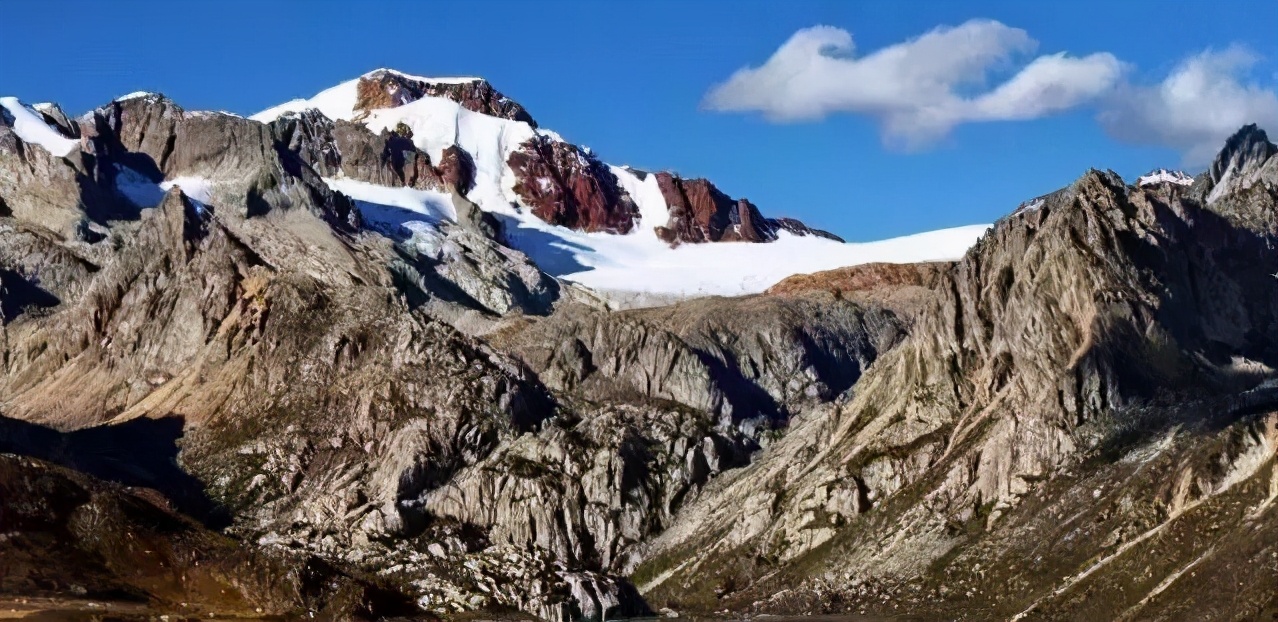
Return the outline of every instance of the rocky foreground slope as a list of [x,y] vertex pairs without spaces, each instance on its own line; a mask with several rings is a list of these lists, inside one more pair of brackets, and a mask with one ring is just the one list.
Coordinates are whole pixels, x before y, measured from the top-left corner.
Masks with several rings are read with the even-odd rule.
[[[348,118],[308,109],[254,119],[188,111],[151,94],[114,102],[74,121],[50,106],[0,113],[0,593],[137,602],[151,612],[184,613],[183,603],[224,615],[435,616],[514,611],[550,621],[650,614],[862,612],[939,619],[1263,619],[1278,612],[1278,377],[1278,155],[1254,125],[1231,137],[1210,170],[1187,185],[1178,177],[1132,185],[1098,170],[1004,218],[957,263],[863,265],[787,279],[760,296],[694,299],[663,307],[611,311],[593,291],[556,279],[510,244],[515,222],[484,196],[485,156],[459,141],[428,154],[419,126],[372,131],[388,107],[447,105],[535,128],[526,110],[479,82],[423,83],[385,72],[364,77]],[[554,183],[506,180],[521,214],[610,236],[648,225],[614,167],[596,166],[583,150],[565,156],[551,134],[536,135],[528,153],[512,149],[502,171],[543,171]],[[664,236],[683,244],[761,242],[797,227],[674,176],[651,175],[652,185],[670,193]],[[351,186],[440,193],[442,217],[417,221],[344,193]]]

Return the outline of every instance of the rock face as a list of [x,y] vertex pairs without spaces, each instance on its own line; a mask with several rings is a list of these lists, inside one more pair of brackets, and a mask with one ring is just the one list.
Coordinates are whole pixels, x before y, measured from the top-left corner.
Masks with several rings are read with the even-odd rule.
[[426,96],[447,98],[456,102],[466,109],[488,115],[527,123],[535,128],[537,124],[522,106],[494,89],[485,79],[453,80],[445,82],[429,82],[390,70],[379,70],[363,76],[357,85],[358,95],[356,110],[363,111],[401,106]]
[[540,134],[521,145],[508,159],[507,163],[516,179],[514,191],[531,209],[534,214],[549,223],[589,232],[627,233],[632,229],[638,216],[638,209],[631,197],[621,188],[615,175],[594,155],[578,147]]
[[785,230],[797,235],[815,235],[841,241],[838,237],[823,231],[812,229],[797,220],[785,218],[777,220],[764,218],[756,207],[746,199],[733,200],[705,179],[686,180],[666,172],[656,173],[658,184],[669,210],[669,221],[656,229],[659,237],[672,244],[729,241],[762,242],[775,241],[777,230]]
[[824,238],[839,242],[845,242],[842,238],[827,231],[810,227],[796,219],[783,217],[781,218],[770,218],[766,220],[772,227],[774,231],[784,230],[792,234],[801,236],[808,235]]

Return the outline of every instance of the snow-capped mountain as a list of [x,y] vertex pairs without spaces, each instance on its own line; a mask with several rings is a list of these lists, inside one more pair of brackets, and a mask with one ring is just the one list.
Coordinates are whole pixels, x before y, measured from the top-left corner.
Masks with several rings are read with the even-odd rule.
[[[333,122],[360,124],[375,133],[395,134],[411,141],[411,147],[430,162],[443,162],[448,148],[459,147],[474,165],[469,188],[453,188],[504,223],[506,239],[553,275],[604,292],[639,292],[681,297],[706,294],[733,295],[760,292],[788,275],[875,261],[900,262],[957,259],[989,226],[980,225],[930,232],[879,242],[850,244],[791,219],[765,219],[749,201],[730,199],[705,179],[682,179],[667,173],[652,174],[602,162],[591,152],[566,142],[558,133],[539,127],[522,107],[477,78],[425,78],[382,68],[303,99],[296,99],[249,117],[265,123],[299,117],[312,108]],[[418,243],[429,246],[434,222],[455,219],[446,183],[405,181],[398,187],[359,180],[339,165],[324,173],[329,185],[356,200],[373,225],[406,227]],[[767,242],[763,244],[710,244],[719,241]]]
[[1137,183],[1138,186],[1145,186],[1163,183],[1168,183],[1186,186],[1192,185],[1195,179],[1190,175],[1181,171],[1159,168],[1148,173],[1138,178]]
[[[751,201],[731,198],[709,181],[613,165],[536,123],[528,111],[480,77],[432,78],[381,68],[302,99],[295,99],[244,118],[225,112],[186,111],[158,93],[136,92],[114,99],[105,114],[151,118],[234,117],[238,123],[264,123],[332,188],[356,201],[365,227],[381,231],[429,255],[440,251],[441,223],[457,222],[455,194],[499,223],[505,243],[529,256],[547,274],[583,285],[617,302],[758,293],[788,276],[864,263],[951,260],[959,258],[990,226],[978,225],[927,232],[884,241],[852,244],[793,219],[765,217]],[[80,125],[90,119],[71,120],[53,103],[28,106],[11,97],[0,99],[0,109],[19,138],[62,158],[86,148]],[[117,192],[139,207],[156,206],[170,187],[179,185],[192,200],[207,202],[229,171],[176,175],[162,179],[117,165],[110,175]]]

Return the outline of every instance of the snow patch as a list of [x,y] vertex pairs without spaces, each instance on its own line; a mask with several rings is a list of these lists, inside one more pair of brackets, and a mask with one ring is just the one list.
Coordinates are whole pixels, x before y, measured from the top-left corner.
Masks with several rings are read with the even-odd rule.
[[207,204],[211,202],[211,197],[213,182],[207,178],[191,176],[184,176],[162,182],[157,186],[162,192],[166,192],[175,186],[179,187],[183,194],[190,199],[202,204]]
[[1137,183],[1138,186],[1146,186],[1161,183],[1169,183],[1187,186],[1192,185],[1194,181],[1192,176],[1180,171],[1172,171],[1165,169],[1158,169],[1138,178]]
[[1021,213],[1027,213],[1036,211],[1044,205],[1045,200],[1042,196],[1031,201],[1022,204],[1013,212],[1014,214]]
[[419,251],[432,254],[438,240],[438,228],[442,222],[456,222],[456,215],[450,194],[446,192],[389,187],[343,178],[322,178],[330,188],[351,198],[355,203],[369,227],[393,239],[417,246]]
[[154,183],[147,177],[134,169],[116,164],[115,184],[117,191],[128,200],[140,208],[150,208],[158,206],[171,188],[177,186],[200,213],[206,212],[211,201],[212,190],[214,182],[206,178],[192,176],[180,177],[158,183]]
[[38,145],[55,156],[66,157],[79,148],[80,141],[65,137],[43,119],[37,111],[23,104],[16,97],[0,97],[0,106],[12,120],[13,131],[26,143]]
[[202,118],[221,116],[225,116],[237,118],[244,118],[240,115],[232,112],[222,110],[214,111],[210,110],[208,111],[188,111],[185,113],[187,117]]
[[[583,233],[547,223],[526,211],[509,209],[499,212],[509,244],[526,254],[548,274],[588,287],[608,297],[631,299],[642,293],[667,300],[712,295],[732,296],[759,293],[788,276],[871,262],[905,263],[959,259],[990,225],[959,227],[869,243],[843,243],[813,236],[797,236],[781,230],[776,242],[759,244],[742,242],[686,244],[673,248],[659,239],[648,225],[640,226],[631,234]],[[435,231],[439,222],[456,220],[448,193],[382,186],[344,179],[325,179],[329,186],[355,200],[372,228],[402,240]],[[652,217],[643,210],[653,208],[651,188],[644,188],[654,177],[642,182],[625,170],[613,169],[627,175],[625,183],[634,184],[644,219]]]
[[661,191],[655,175],[651,174],[642,179],[628,168],[611,166],[611,170],[618,179],[623,189],[628,193],[639,208],[640,218],[638,229],[643,233],[650,233],[655,238],[654,227],[665,226],[669,219],[669,208]]

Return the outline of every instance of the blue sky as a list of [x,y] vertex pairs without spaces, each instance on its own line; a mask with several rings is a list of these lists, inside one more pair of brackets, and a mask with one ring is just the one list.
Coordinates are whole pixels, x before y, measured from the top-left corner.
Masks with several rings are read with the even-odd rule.
[[[53,100],[77,114],[130,91],[161,91],[189,109],[220,109],[247,114],[299,96],[303,97],[383,65],[419,75],[481,75],[527,107],[540,124],[591,148],[609,162],[709,178],[730,195],[748,197],[768,214],[794,216],[857,241],[993,220],[1025,200],[1067,184],[1090,167],[1112,168],[1129,180],[1151,168],[1201,165],[1203,146],[1243,118],[1272,126],[1278,112],[1268,104],[1278,86],[1278,2],[948,2],[748,1],[662,2],[238,2],[81,2],[6,2],[0,24],[0,93],[32,102]],[[951,35],[903,65],[862,60],[946,26]],[[945,64],[983,42],[1003,53],[973,71],[986,79],[951,82]],[[1031,73],[1025,69],[1037,58],[1064,52],[1079,65]],[[1010,97],[981,97],[1018,76],[1038,90],[1009,89]],[[760,70],[787,41],[811,44]],[[854,49],[831,50],[850,34]],[[1179,74],[1178,88],[1158,88]],[[737,74],[731,89],[715,90]]]

